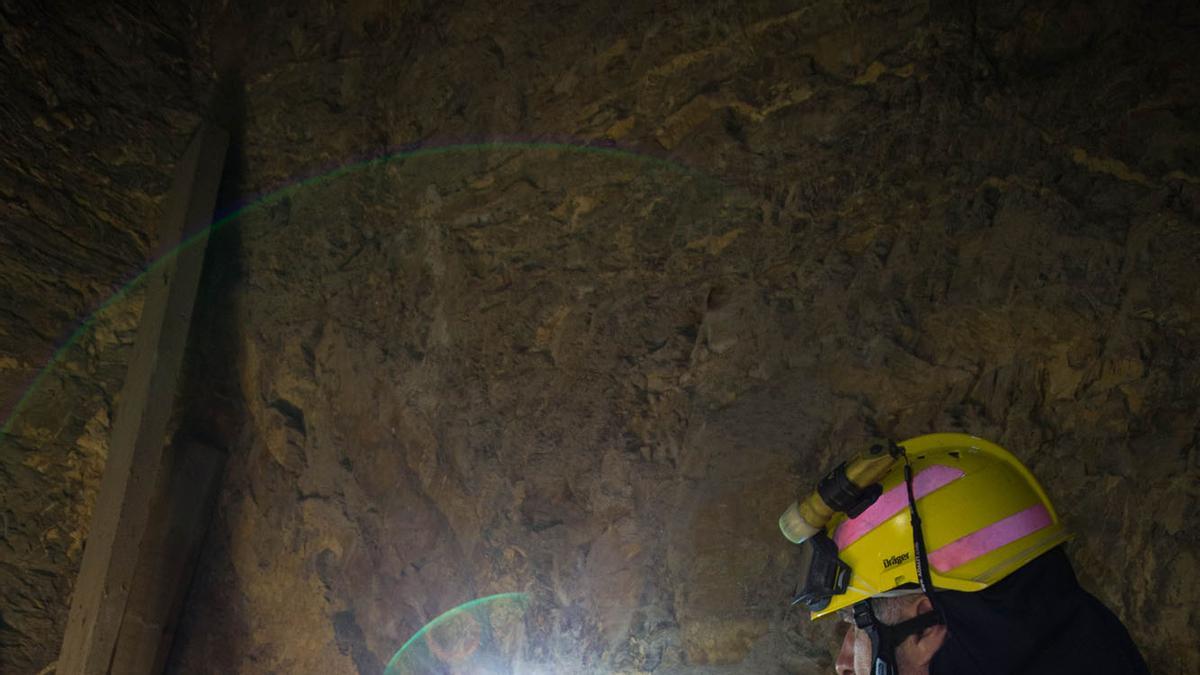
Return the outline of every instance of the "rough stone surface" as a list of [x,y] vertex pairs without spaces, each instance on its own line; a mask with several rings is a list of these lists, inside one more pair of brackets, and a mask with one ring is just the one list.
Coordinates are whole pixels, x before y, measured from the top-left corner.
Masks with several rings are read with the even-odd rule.
[[[784,611],[790,552],[773,529],[779,507],[818,470],[877,431],[901,437],[935,429],[964,429],[1008,444],[1042,476],[1080,536],[1071,548],[1086,583],[1127,620],[1158,672],[1195,670],[1196,586],[1185,581],[1196,557],[1197,299],[1195,70],[1177,33],[1197,16],[1074,3],[966,11],[920,3],[721,4],[657,14],[598,2],[562,9],[474,4],[400,9],[363,2],[337,13],[323,4],[213,22],[212,45],[236,43],[230,25],[272,25],[271,37],[238,44],[247,84],[247,182],[257,190],[396,146],[426,150],[308,183],[244,215],[241,369],[250,422],[177,663],[185,671],[220,651],[227,669],[372,672],[429,619],[461,602],[493,593],[524,590],[533,598],[525,655],[551,672],[809,672],[829,666],[828,632]],[[498,139],[589,143],[591,150],[531,146],[471,148],[459,144]]]
[[[1125,620],[1156,673],[1200,672],[1197,564],[1200,395],[1200,239],[1200,120],[1193,3],[980,3],[867,2],[541,5],[309,0],[283,9],[246,3],[211,6],[195,25],[195,54],[215,71],[236,71],[245,83],[242,195],[273,194],[225,226],[238,234],[240,280],[227,304],[238,336],[230,351],[245,419],[172,663],[174,672],[380,672],[401,644],[443,611],[490,593],[527,592],[528,611],[511,631],[494,620],[485,646],[523,663],[524,672],[805,673],[830,669],[834,627],[786,610],[793,550],[774,529],[779,512],[818,472],[874,436],[963,429],[1009,446],[1043,481],[1077,536],[1069,547],[1082,581]],[[366,165],[354,162],[400,149],[411,151]],[[350,168],[273,193],[299,178]],[[35,651],[30,635],[4,649]]]
[[[55,659],[106,453],[109,425],[140,313],[140,292],[135,285],[117,298],[112,295],[137,276],[154,239],[160,200],[169,185],[173,165],[199,120],[186,44],[168,27],[181,25],[180,13],[167,9],[156,12],[139,2],[85,8],[77,3],[0,3],[0,250],[0,610],[0,673],[34,673]],[[19,414],[11,414],[27,393]]]

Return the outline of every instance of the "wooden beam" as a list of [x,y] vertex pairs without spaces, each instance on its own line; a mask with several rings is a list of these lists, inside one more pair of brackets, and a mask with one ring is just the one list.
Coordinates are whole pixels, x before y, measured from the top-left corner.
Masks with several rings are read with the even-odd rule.
[[152,516],[141,543],[140,554],[124,615],[122,619],[110,672],[121,675],[146,675],[163,672],[169,652],[177,621],[207,528],[225,461],[225,452],[197,441],[173,444],[165,454],[158,489],[151,506]]
[[200,127],[179,165],[165,205],[156,259],[146,276],[144,304],[138,332],[110,438],[109,452],[75,588],[57,669],[59,674],[104,675],[110,667],[155,491],[203,261],[208,226],[212,220],[229,134],[206,123]]

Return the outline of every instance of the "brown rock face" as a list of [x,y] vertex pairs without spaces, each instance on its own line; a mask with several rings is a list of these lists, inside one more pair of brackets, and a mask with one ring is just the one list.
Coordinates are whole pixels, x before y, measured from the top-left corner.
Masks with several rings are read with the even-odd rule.
[[[185,26],[198,65],[237,72],[246,85],[238,196],[260,195],[222,227],[237,247],[238,282],[229,295],[204,295],[205,311],[234,327],[202,354],[234,367],[245,423],[233,445],[219,512],[172,657],[173,672],[382,672],[399,648],[444,612],[486,595],[524,594],[464,609],[420,634],[404,657],[435,663],[423,672],[473,672],[483,667],[533,673],[805,673],[831,670],[834,628],[787,609],[795,550],[776,531],[777,515],[824,470],[871,438],[958,429],[999,441],[1031,465],[1078,536],[1068,548],[1083,582],[1123,618],[1156,673],[1197,673],[1198,531],[1200,364],[1198,71],[1192,52],[1200,16],[1190,3],[987,3],[970,12],[956,3],[715,3],[686,7],[588,2],[570,8],[499,3],[409,4],[312,0],[285,9],[237,2],[171,25]],[[53,658],[77,553],[43,568],[33,551],[65,514],[5,535],[3,560],[0,659],[34,673]],[[77,484],[38,498],[43,482],[74,476],[63,458],[83,453],[95,475],[105,417],[78,395],[73,451],[46,430],[65,404],[32,404],[16,421],[26,432],[4,438],[4,507],[15,522],[50,503],[85,523],[91,497]],[[33,287],[4,250],[13,317],[37,318]],[[32,339],[5,321],[0,362],[36,371]],[[0,188],[6,215],[46,188]],[[123,179],[147,196],[164,189],[161,173]],[[120,375],[88,370],[77,377],[95,391]],[[134,92],[98,100],[137,100],[146,119],[157,102]],[[104,350],[79,356],[88,369],[121,357]],[[27,149],[5,146],[3,179]],[[20,220],[4,237],[28,236],[39,220]],[[115,134],[106,149],[134,147],[131,133]],[[112,255],[127,264],[145,249],[142,243]],[[19,585],[47,570],[36,597]],[[70,316],[92,304],[58,304]],[[61,157],[39,171],[58,176]]]
[[145,266],[144,258],[154,240],[159,199],[169,183],[172,167],[200,118],[187,47],[166,27],[182,23],[180,11],[137,7],[15,2],[0,8],[0,271],[0,672],[35,673],[55,659],[106,456],[110,421],[141,310],[140,287],[127,285]]

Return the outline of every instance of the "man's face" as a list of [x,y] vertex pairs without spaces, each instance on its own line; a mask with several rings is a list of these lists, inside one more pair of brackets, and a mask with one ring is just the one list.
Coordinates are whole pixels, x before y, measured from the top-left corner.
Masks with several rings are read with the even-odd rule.
[[[866,632],[856,627],[851,611],[847,608],[838,613],[846,627],[846,631],[835,666],[838,675],[872,675],[873,660],[874,656],[870,639]],[[928,675],[930,661],[945,639],[945,627],[938,625],[907,638],[895,648],[895,657],[899,675]],[[932,610],[929,600],[922,594],[887,599],[885,611],[877,613],[881,621],[890,626]]]
[[855,625],[852,617],[843,617],[843,622],[845,633],[835,667],[838,675],[870,675],[873,655],[870,640],[866,632],[858,629]]

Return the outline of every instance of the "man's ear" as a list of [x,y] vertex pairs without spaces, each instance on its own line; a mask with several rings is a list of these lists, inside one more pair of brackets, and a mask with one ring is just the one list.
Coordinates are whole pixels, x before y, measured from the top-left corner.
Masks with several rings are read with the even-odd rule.
[[[934,656],[944,643],[948,634],[948,628],[942,624],[935,624],[914,635],[910,641],[911,645],[910,652],[917,664],[924,666],[930,664]],[[919,600],[916,604],[916,612],[914,616],[918,616],[933,611],[932,603],[927,596],[921,595]]]

